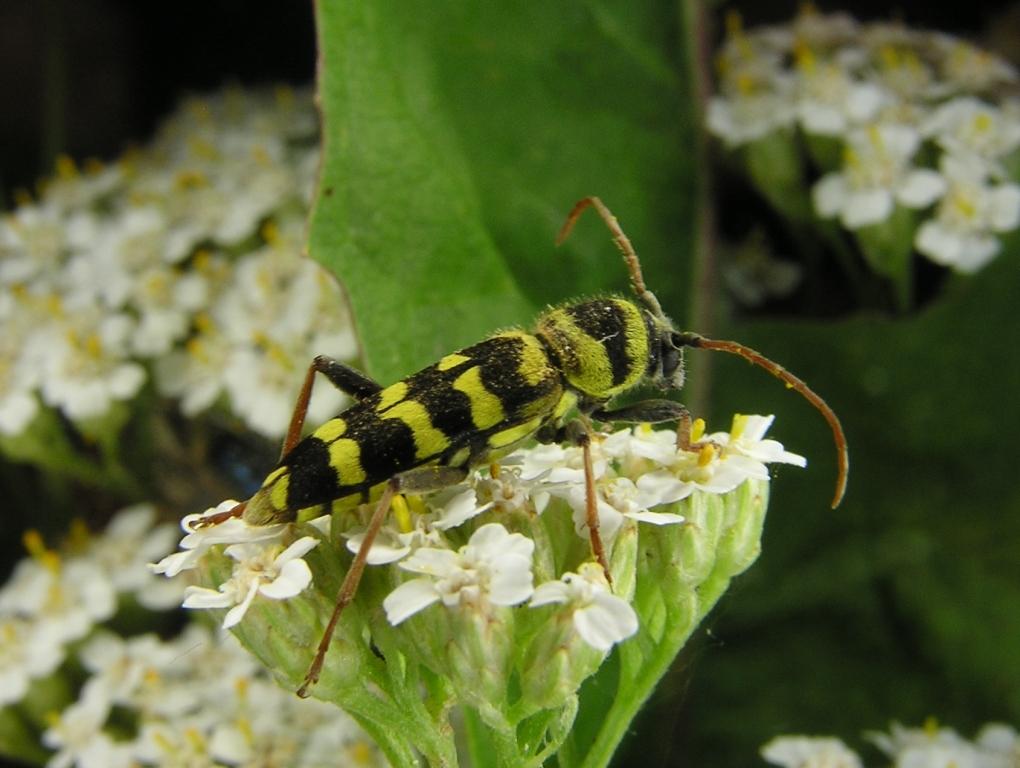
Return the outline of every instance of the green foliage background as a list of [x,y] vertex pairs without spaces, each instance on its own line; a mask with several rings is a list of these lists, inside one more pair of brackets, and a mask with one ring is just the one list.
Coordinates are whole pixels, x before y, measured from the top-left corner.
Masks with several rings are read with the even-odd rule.
[[[387,383],[502,326],[527,323],[545,304],[627,286],[625,272],[601,222],[585,220],[566,246],[554,250],[552,239],[574,200],[596,193],[613,209],[642,256],[647,280],[681,326],[701,301],[716,319],[715,336],[735,338],[761,350],[808,380],[841,415],[851,444],[850,492],[839,511],[827,509],[835,470],[830,434],[816,413],[765,375],[734,359],[712,360],[709,427],[725,428],[732,412],[777,413],[776,436],[811,461],[807,471],[785,470],[776,480],[762,559],[732,589],[637,724],[618,764],[739,766],[753,764],[758,745],[779,732],[834,733],[852,740],[894,718],[913,724],[932,714],[966,732],[991,719],[1020,722],[1020,501],[1015,480],[1020,335],[1013,302],[1016,253],[1004,253],[977,277],[954,280],[933,306],[907,319],[860,317],[825,323],[802,321],[740,322],[728,315],[721,291],[699,296],[694,290],[698,147],[685,6],[667,3],[468,4],[436,0],[425,13],[393,0],[363,3],[320,0],[318,7],[326,159],[312,223],[310,251],[339,275],[352,301],[366,365],[372,375]],[[694,360],[690,377],[708,377],[705,360]]]

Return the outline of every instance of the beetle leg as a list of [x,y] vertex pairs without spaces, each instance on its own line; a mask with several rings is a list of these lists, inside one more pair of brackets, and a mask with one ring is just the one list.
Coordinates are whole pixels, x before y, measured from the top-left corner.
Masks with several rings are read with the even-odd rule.
[[589,532],[589,536],[592,552],[603,571],[609,584],[612,585],[612,579],[601,535],[597,504],[598,500],[591,452],[591,427],[586,419],[579,418],[568,423],[564,430],[566,438],[582,448],[585,486],[585,519]]
[[335,388],[359,401],[380,391],[382,386],[359,371],[341,362],[327,356],[319,355],[314,358],[306,373],[305,379],[298,397],[281,451],[281,458],[287,455],[299,441],[306,417],[316,371],[325,375]]
[[297,693],[302,698],[308,697],[310,687],[318,681],[327,652],[342,612],[355,596],[367,562],[368,554],[395,496],[402,492],[424,492],[438,490],[463,481],[467,474],[467,469],[447,466],[427,466],[413,469],[395,476],[387,482],[375,508],[358,551],[339,588],[333,611],[324,631],[311,665]]

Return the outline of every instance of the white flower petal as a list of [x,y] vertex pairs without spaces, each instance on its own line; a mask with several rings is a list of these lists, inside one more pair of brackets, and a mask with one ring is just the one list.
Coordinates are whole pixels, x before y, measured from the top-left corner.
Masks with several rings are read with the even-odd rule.
[[286,599],[295,596],[303,591],[311,584],[312,574],[306,562],[300,559],[293,559],[284,563],[277,578],[267,584],[263,584],[257,589],[261,594],[272,599]]
[[886,188],[872,188],[851,191],[842,213],[842,222],[848,229],[855,229],[884,221],[892,214],[894,205],[892,191]]
[[685,522],[685,517],[679,514],[648,511],[625,512],[625,516],[631,519],[656,525],[679,524]]
[[252,580],[249,589],[242,602],[230,609],[225,616],[222,625],[223,629],[229,629],[239,623],[243,618],[259,590],[259,582],[256,580]]
[[302,557],[319,544],[319,540],[316,537],[306,536],[297,540],[290,545],[274,559],[274,566],[278,567]]
[[217,590],[195,586],[190,586],[186,589],[184,602],[182,607],[199,609],[222,608],[234,605],[234,600],[229,596],[224,593]]
[[489,582],[489,597],[493,604],[506,606],[518,604],[528,599],[533,594],[533,575],[531,569],[531,556],[530,551],[527,557],[516,554],[504,555],[500,557]]
[[383,606],[390,624],[396,626],[414,614],[440,600],[440,594],[431,580],[424,578],[410,580],[400,585],[384,599]]
[[812,198],[815,210],[821,218],[832,218],[840,214],[846,204],[849,192],[845,178],[841,173],[829,173],[820,179],[812,189]]
[[993,230],[1001,232],[1015,229],[1020,221],[1020,187],[1014,184],[1006,184],[997,187],[991,192],[990,223]]
[[582,639],[591,646],[602,651],[607,651],[615,644],[633,635],[638,630],[638,620],[635,611],[627,601],[606,591],[597,591],[593,596],[591,605],[576,611],[574,617],[574,625]]
[[929,206],[944,194],[947,185],[942,175],[932,169],[914,169],[907,173],[897,189],[897,200],[904,205],[913,208],[923,208]]
[[570,595],[568,586],[561,580],[555,580],[546,582],[536,587],[529,602],[530,606],[535,607],[557,603],[565,603],[569,601]]

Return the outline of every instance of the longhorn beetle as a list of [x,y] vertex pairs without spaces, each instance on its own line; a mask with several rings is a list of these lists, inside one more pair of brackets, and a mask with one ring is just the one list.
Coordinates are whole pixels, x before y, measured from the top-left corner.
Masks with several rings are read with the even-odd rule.
[[[556,239],[561,244],[582,212],[590,206],[603,218],[624,258],[637,301],[611,296],[568,303],[540,314],[533,333],[513,329],[497,333],[385,388],[357,370],[324,356],[315,357],[307,372],[282,448],[281,460],[251,499],[203,521],[210,526],[237,515],[254,525],[294,521],[299,510],[347,499],[352,505],[377,499],[363,541],[339,589],[332,614],[298,695],[305,696],[318,678],[339,616],[355,595],[371,547],[396,494],[433,491],[464,481],[470,470],[504,454],[529,437],[546,442],[569,440],[582,447],[586,493],[586,518],[593,555],[610,576],[599,528],[591,453],[591,421],[643,423],[678,422],[677,443],[679,449],[691,449],[691,419],[683,405],[667,399],[653,399],[610,410],[611,399],[645,381],[665,391],[680,389],[684,381],[683,348],[689,347],[734,353],[761,367],[797,391],[822,413],[832,430],[838,454],[838,474],[832,507],[842,500],[848,472],[848,455],[844,434],[836,414],[804,382],[764,356],[736,342],[715,340],[675,329],[644,282],[637,254],[613,215],[596,196],[577,202]],[[353,405],[300,439],[316,372],[356,400]]]

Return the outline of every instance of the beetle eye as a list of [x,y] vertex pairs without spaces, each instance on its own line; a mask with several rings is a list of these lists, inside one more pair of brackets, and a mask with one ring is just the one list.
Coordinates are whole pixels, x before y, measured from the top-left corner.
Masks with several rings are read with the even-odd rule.
[[680,364],[681,356],[681,351],[670,343],[663,345],[661,356],[661,368],[663,378],[668,381],[672,379],[673,375]]

